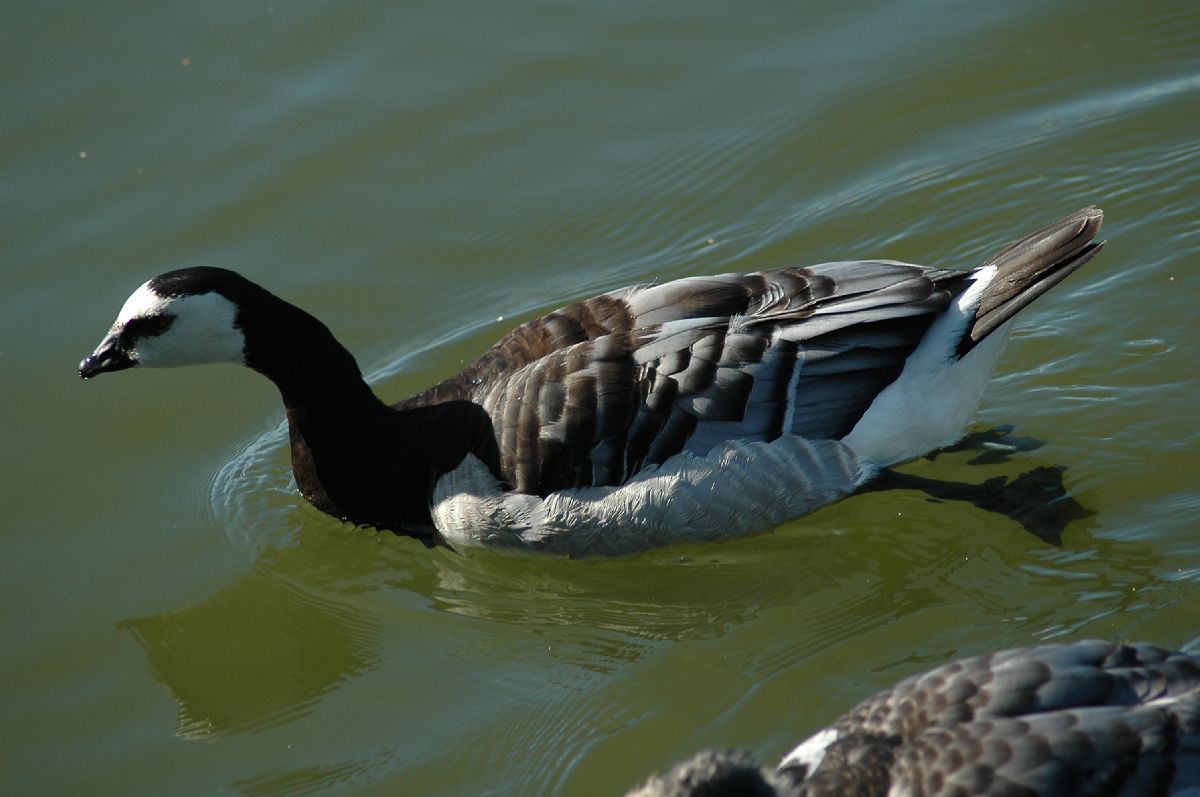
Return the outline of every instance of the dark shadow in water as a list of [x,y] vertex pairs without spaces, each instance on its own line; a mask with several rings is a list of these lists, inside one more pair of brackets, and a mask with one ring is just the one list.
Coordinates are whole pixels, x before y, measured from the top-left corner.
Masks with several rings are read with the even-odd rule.
[[962,452],[974,452],[975,456],[967,462],[971,465],[1001,464],[1010,461],[1013,455],[1019,452],[1028,452],[1041,448],[1046,443],[1035,438],[1014,436],[1012,432],[1016,428],[1012,425],[1001,425],[995,427],[973,430],[956,443],[929,453],[924,458],[931,461],[936,459],[939,455]]
[[179,705],[178,735],[193,738],[273,727],[310,712],[320,697],[345,680],[374,667],[379,659],[378,630],[372,622],[292,588],[283,582],[252,571],[205,602],[176,611],[118,623],[118,628],[131,632],[145,650],[151,674],[165,686]]
[[[997,476],[978,483],[931,478],[891,469],[884,469],[875,480],[858,492],[863,493],[898,489],[924,492],[932,501],[965,501],[983,510],[997,513],[1016,521],[1028,531],[1044,541],[1057,546],[1062,544],[1062,533],[1070,523],[1090,517],[1095,514],[1069,495],[1063,480],[1066,465],[1038,467],[1012,478]],[[981,452],[968,461],[969,466],[1008,462],[1014,452],[1035,450],[1043,445],[1042,441],[1011,436],[1012,425],[993,428],[973,431],[957,444],[930,453],[924,459],[934,461],[939,455],[966,452]]]
[[1068,495],[1063,480],[1064,467],[1040,467],[1011,479],[1004,476],[995,477],[978,484],[929,478],[885,469],[879,477],[860,492],[875,492],[894,489],[922,491],[935,501],[954,500],[968,502],[981,509],[998,513],[1016,521],[1032,534],[1053,545],[1062,545],[1061,534],[1071,522],[1089,517],[1094,514]]

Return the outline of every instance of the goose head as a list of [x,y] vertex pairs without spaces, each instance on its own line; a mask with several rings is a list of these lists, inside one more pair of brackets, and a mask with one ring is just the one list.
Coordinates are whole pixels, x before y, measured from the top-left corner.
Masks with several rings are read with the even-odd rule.
[[218,362],[246,364],[246,340],[239,318],[239,296],[260,288],[234,272],[219,268],[197,267],[168,272],[148,280],[133,292],[124,304],[111,328],[93,352],[82,360],[79,366],[80,377],[88,379],[102,373],[122,370],[136,366],[169,367]]

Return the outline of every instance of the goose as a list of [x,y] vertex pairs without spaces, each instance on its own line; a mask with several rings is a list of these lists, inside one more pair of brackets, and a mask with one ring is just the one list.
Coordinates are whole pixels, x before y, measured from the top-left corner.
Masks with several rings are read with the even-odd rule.
[[276,384],[286,411],[294,478],[302,497],[330,516],[448,546],[496,545],[570,554],[622,554],[681,540],[704,540],[766,530],[851,494],[889,467],[961,439],[1018,312],[1092,258],[1105,242],[1095,240],[1104,213],[1089,206],[1020,239],[968,272],[886,260],[858,260],[750,273],[698,276],[613,290],[519,325],[459,374],[389,407],[372,392],[353,357],[318,319],[231,270],[197,266],[161,273],[133,291],[99,345],[78,366],[83,379],[136,366],[159,367],[225,362],[248,366]]
[[1147,645],[1090,640],[1013,649],[960,660],[906,679],[868,699],[788,753],[775,770],[760,768],[748,754],[725,750],[705,750],[628,793],[627,797],[874,797],[908,795],[971,797],[1022,795],[1026,797],[1200,795],[1200,656]]

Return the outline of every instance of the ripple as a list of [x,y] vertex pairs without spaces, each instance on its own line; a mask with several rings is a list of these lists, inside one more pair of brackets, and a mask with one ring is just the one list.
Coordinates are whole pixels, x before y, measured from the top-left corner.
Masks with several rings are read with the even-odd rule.
[[336,789],[344,790],[373,783],[400,764],[400,757],[395,751],[384,749],[370,757],[343,760],[327,763],[313,763],[233,781],[229,788],[237,793],[249,797],[266,797],[270,795],[305,795],[327,793]]
[[209,500],[211,510],[235,547],[257,554],[267,546],[285,542],[290,531],[289,516],[296,506],[290,464],[281,454],[286,451],[288,442],[287,426],[284,421],[245,442],[217,471],[211,482]]

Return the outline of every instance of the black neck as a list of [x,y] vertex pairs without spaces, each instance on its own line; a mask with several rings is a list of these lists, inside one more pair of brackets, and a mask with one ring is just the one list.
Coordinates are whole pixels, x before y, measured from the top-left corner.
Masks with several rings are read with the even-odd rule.
[[247,341],[247,365],[268,377],[278,388],[288,411],[305,409],[325,420],[340,417],[343,423],[371,422],[385,406],[367,385],[353,355],[339,343],[325,325],[304,311],[277,299],[278,305],[270,315],[272,324],[249,329],[243,327]]
[[287,413],[294,475],[301,493],[319,509],[343,519],[370,524],[382,524],[379,492],[370,488],[379,478],[373,471],[381,443],[394,437],[389,410],[368,387],[353,356],[334,337],[324,324],[300,309],[271,295],[269,312],[245,313],[246,364],[269,378],[278,387]]
[[326,326],[307,313],[269,294],[272,305],[267,312],[247,313],[244,325],[247,364],[273,381],[278,388],[287,411],[293,470],[301,494],[320,510],[343,519],[432,540],[429,498],[437,478],[458,465],[466,453],[476,453],[490,468],[499,469],[491,423],[480,406],[458,399],[400,410],[384,405],[365,382],[354,358],[333,336]]

